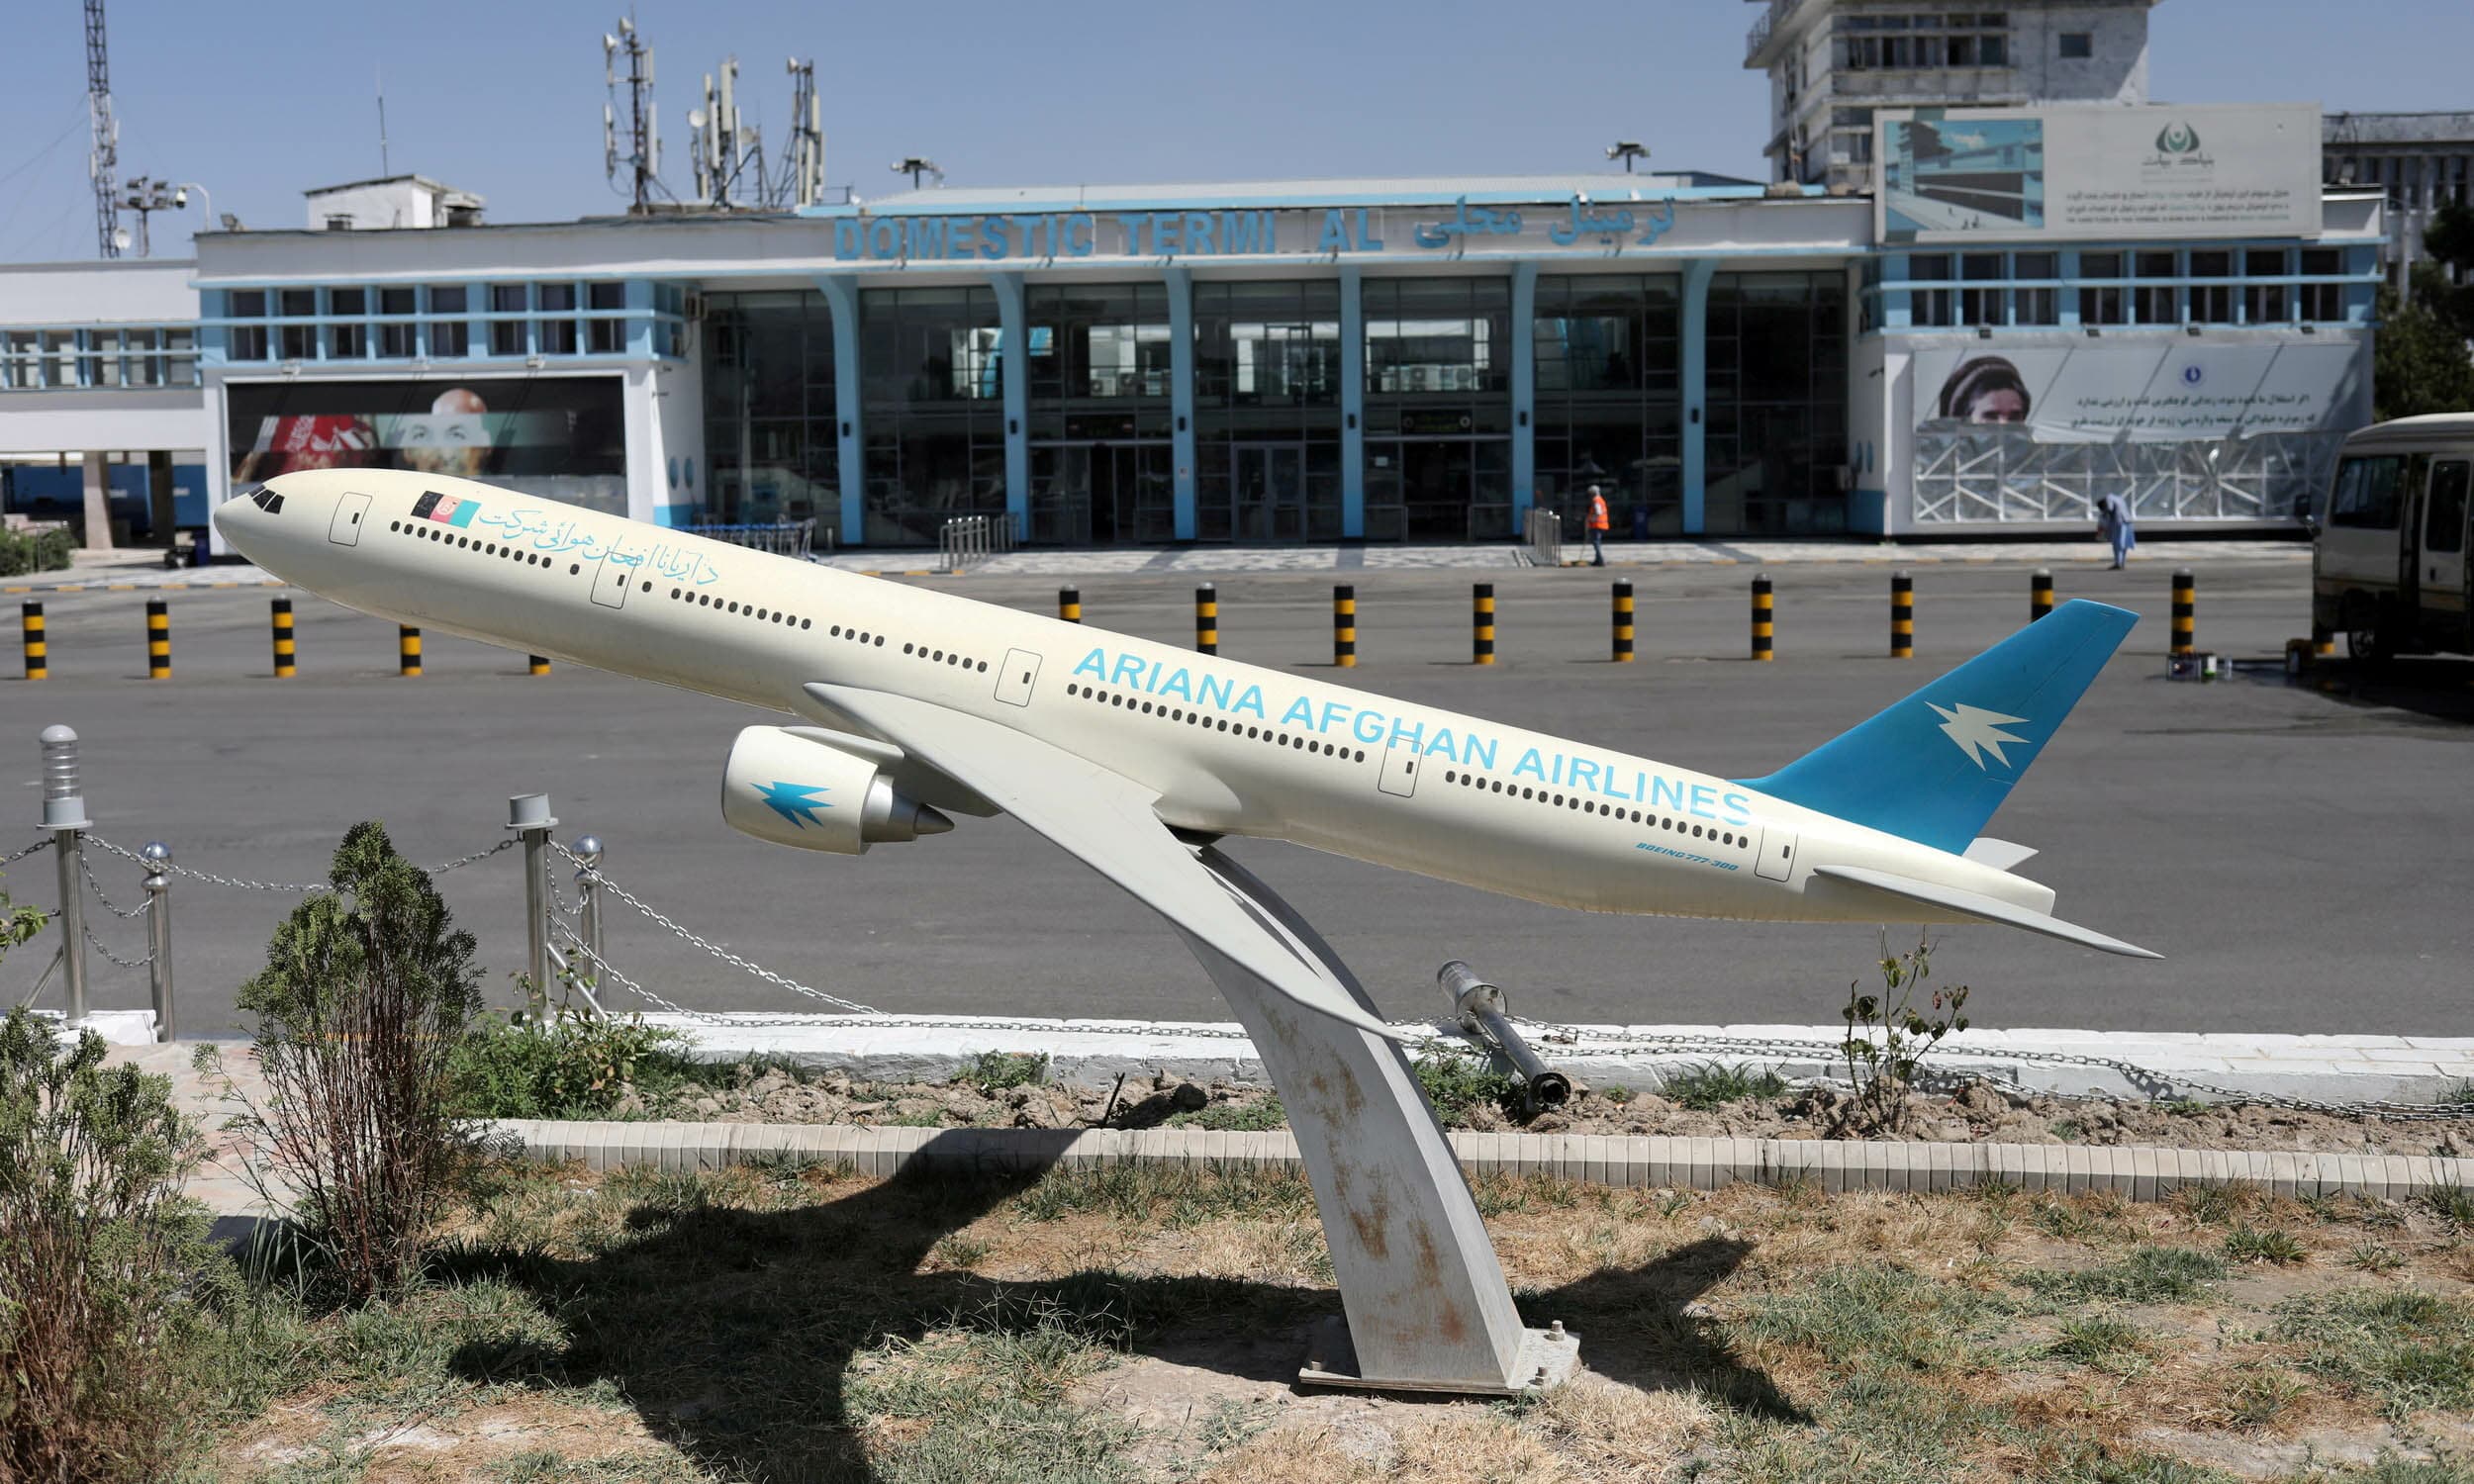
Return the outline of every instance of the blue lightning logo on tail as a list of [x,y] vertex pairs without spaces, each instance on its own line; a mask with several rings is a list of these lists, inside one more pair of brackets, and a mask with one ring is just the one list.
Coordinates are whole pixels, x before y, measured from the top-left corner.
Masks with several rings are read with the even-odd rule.
[[820,786],[808,786],[778,781],[758,788],[766,804],[787,821],[803,829],[809,823],[822,823],[815,810],[834,807],[816,796],[830,790]]

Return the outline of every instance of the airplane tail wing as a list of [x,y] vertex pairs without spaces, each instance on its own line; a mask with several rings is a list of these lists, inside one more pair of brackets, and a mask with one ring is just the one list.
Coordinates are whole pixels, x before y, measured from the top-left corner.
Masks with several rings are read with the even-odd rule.
[[1965,852],[2139,619],[2129,610],[2082,600],[2065,603],[1973,659],[1777,772],[1742,784],[1774,797],[1951,853]]

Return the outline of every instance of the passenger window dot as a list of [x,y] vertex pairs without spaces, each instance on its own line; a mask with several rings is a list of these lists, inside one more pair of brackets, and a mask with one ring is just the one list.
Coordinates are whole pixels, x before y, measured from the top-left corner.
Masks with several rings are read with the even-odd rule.
[[571,563],[570,570],[570,576],[580,574],[581,568],[580,563]]
[[800,626],[804,629],[812,627],[812,619],[802,619]]
[[876,635],[873,639],[873,644],[877,647],[883,647],[886,641],[884,635]]
[[989,668],[988,662],[982,661],[978,663],[977,668],[981,673],[986,673]]
[[640,591],[648,593],[652,590],[652,584],[648,582],[643,582],[640,586]]

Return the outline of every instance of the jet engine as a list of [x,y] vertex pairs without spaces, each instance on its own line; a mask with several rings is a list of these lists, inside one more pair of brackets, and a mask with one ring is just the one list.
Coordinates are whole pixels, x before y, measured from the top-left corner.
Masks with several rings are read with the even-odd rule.
[[733,828],[764,841],[804,849],[859,856],[873,843],[904,841],[947,831],[953,826],[948,816],[898,791],[882,775],[877,762],[777,727],[752,725],[737,735],[726,763],[721,801],[723,818]]

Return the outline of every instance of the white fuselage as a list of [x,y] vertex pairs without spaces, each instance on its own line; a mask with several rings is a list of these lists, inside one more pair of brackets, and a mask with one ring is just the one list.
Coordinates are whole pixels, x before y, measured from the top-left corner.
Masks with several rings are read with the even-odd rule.
[[[1870,868],[1991,895],[2043,913],[2053,904],[2049,888],[1977,863],[1775,799],[1726,780],[1607,749],[968,599],[767,554],[494,487],[420,475],[334,469],[282,476],[283,510],[227,506],[218,520],[243,552],[285,580],[370,614],[863,730],[820,712],[801,689],[811,682],[906,696],[1031,735],[1155,791],[1164,823],[1202,834],[1273,838],[1513,896],[1591,911],[1741,919],[1879,922],[1951,918],[1811,875],[1822,864]],[[418,502],[443,494],[478,507],[461,526],[414,515]]]

